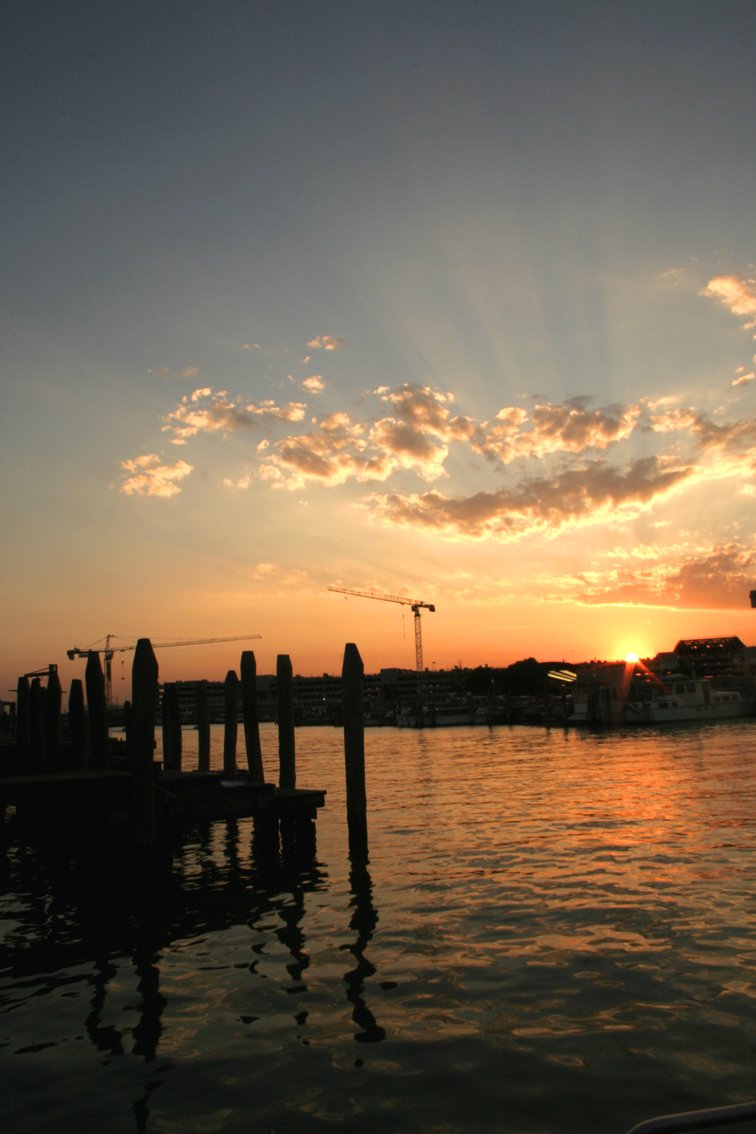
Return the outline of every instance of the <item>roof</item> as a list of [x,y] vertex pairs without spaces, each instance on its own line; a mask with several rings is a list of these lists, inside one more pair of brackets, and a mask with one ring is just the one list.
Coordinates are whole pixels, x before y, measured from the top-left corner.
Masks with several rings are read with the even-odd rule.
[[706,657],[726,655],[735,653],[742,654],[745,650],[745,644],[737,637],[724,637],[722,638],[713,638],[682,640],[677,643],[674,653],[678,655]]

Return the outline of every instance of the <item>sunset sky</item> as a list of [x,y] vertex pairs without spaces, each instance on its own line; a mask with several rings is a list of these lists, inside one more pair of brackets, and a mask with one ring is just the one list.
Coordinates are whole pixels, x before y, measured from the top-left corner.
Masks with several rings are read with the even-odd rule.
[[287,652],[297,673],[339,672],[345,642],[356,641],[368,671],[414,664],[412,614],[402,605],[334,594],[331,585],[415,598],[437,606],[422,619],[426,666],[506,665],[523,657],[578,660],[652,654],[685,637],[731,635],[756,643],[748,593],[756,584],[756,5],[750,0],[567,3],[421,0],[130,0],[6,0],[2,13],[2,554],[1,680],[10,689],[20,673],[57,661],[65,684],[85,669],[64,654],[113,634],[128,642],[261,634],[255,643],[173,649],[158,654],[161,678],[221,677],[251,647],[263,673]]

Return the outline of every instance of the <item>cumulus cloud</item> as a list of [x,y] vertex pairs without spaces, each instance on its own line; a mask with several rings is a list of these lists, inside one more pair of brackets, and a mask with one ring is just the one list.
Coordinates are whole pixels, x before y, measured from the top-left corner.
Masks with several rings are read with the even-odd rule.
[[181,491],[179,483],[193,471],[193,466],[182,460],[170,465],[162,463],[160,457],[155,454],[144,454],[131,459],[122,461],[121,466],[126,474],[123,479],[119,490],[126,495],[154,496],[168,499]]
[[258,404],[248,403],[241,398],[231,399],[226,391],[204,387],[196,390],[182,398],[178,406],[164,418],[163,432],[171,433],[173,444],[183,444],[199,433],[226,433],[245,428],[260,428],[275,422],[294,422],[303,420],[306,409],[305,404],[290,402],[282,406],[267,398]]
[[454,499],[433,491],[424,494],[373,496],[371,502],[379,517],[388,522],[433,530],[443,534],[478,539],[493,536],[503,539],[513,539],[536,532],[554,533],[562,528],[630,518],[680,487],[692,475],[689,467],[674,467],[654,457],[638,459],[623,471],[604,461],[597,460],[550,477],[524,479],[518,486]]
[[309,340],[307,344],[308,348],[315,350],[320,349],[331,352],[341,349],[344,345],[345,341],[341,336],[321,335]]
[[302,384],[303,389],[310,393],[319,393],[323,391],[325,387],[325,382],[322,376],[318,374],[313,374],[303,379]]
[[275,442],[266,453],[260,472],[261,478],[278,487],[297,489],[313,482],[326,486],[340,485],[352,477],[358,480],[384,480],[392,470],[392,463],[380,454],[369,451],[362,424],[352,422],[348,414],[341,412],[324,417],[313,431],[300,435],[292,435]]
[[751,330],[756,329],[756,278],[743,278],[733,275],[724,275],[711,278],[700,294],[711,297],[718,300],[735,315],[745,319],[744,328]]
[[396,470],[408,470],[427,482],[446,475],[444,463],[448,455],[448,447],[441,438],[455,436],[456,424],[445,407],[448,396],[420,387],[405,387],[394,390],[383,387],[376,391],[381,401],[390,403],[397,416],[380,417],[372,423],[356,423],[345,413],[333,413],[316,423],[316,428],[304,434],[289,436],[273,444],[260,476],[277,486],[296,490],[311,482],[332,486],[354,479],[359,482],[384,481]]
[[642,405],[618,405],[593,409],[589,407],[590,398],[577,397],[561,403],[537,403],[530,414],[522,407],[505,407],[498,411],[495,425],[484,424],[472,440],[473,448],[490,459],[496,459],[506,464],[519,459],[542,458],[555,453],[568,453],[579,454],[592,449],[605,450],[611,445],[630,437],[637,427],[643,412]]
[[405,422],[388,418],[376,423],[370,433],[370,441],[377,451],[384,453],[394,467],[412,470],[424,480],[431,481],[445,474],[444,463],[449,451],[446,446],[438,444],[433,436]]
[[440,436],[445,436],[449,424],[450,414],[447,407],[454,401],[453,395],[424,386],[405,384],[394,388],[382,386],[375,389],[374,393],[381,401],[390,405],[395,416],[402,421],[418,429],[422,429]]
[[[386,524],[408,525],[452,539],[497,539],[505,542],[535,533],[549,538],[568,529],[607,522],[620,524],[664,502],[671,494],[717,479],[731,478],[734,488],[729,500],[753,484],[756,467],[756,418],[726,421],[723,409],[710,417],[670,396],[602,406],[583,396],[553,402],[540,397],[525,405],[503,405],[486,421],[458,413],[453,393],[427,385],[407,383],[374,387],[363,401],[358,417],[344,410],[315,417],[304,402],[251,401],[205,385],[184,396],[164,418],[162,427],[174,445],[187,445],[199,435],[253,434],[242,475],[223,477],[223,484],[231,490],[247,490],[254,480],[277,489],[300,490],[315,485],[330,489],[349,483],[375,486],[364,505]],[[173,496],[192,467],[183,461],[169,467],[150,454],[125,465],[125,493]],[[468,477],[478,464],[477,491],[421,491],[410,482],[413,477],[430,485],[464,470]],[[309,374],[299,381],[310,396],[321,394],[325,384],[321,374]],[[377,491],[395,475],[398,479],[388,490]],[[322,336],[318,348],[328,349]]]

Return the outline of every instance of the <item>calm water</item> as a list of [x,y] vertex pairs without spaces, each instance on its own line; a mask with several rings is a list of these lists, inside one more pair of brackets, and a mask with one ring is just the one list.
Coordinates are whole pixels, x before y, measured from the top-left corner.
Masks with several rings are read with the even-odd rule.
[[[370,863],[349,869],[344,808],[342,737],[336,729],[302,729],[297,732],[298,785],[328,788],[327,807],[319,816],[317,859],[305,869],[283,860],[263,868],[253,857],[250,822],[218,823],[187,833],[172,873],[147,894],[132,894],[126,885],[95,895],[61,868],[52,883],[37,854],[12,850],[0,911],[2,935],[0,1054],[4,1076],[4,1128],[17,1134],[88,1130],[166,1134],[320,1131],[537,1134],[620,1133],[654,1113],[756,1099],[756,721],[660,731],[600,734],[526,728],[367,731]],[[268,778],[276,776],[277,732],[265,727],[262,738]]]

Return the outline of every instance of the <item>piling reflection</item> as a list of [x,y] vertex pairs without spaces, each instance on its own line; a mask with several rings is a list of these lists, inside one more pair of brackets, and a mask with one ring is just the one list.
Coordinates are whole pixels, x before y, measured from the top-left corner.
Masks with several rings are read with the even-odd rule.
[[[304,976],[311,962],[306,946],[306,894],[324,888],[326,875],[317,861],[302,854],[306,839],[274,841],[254,837],[251,820],[204,823],[177,837],[144,870],[125,860],[74,860],[49,855],[45,846],[14,847],[7,862],[9,882],[18,893],[29,887],[28,915],[5,935],[5,973],[10,979],[0,997],[0,1011],[18,1008],[40,993],[55,995],[60,987],[89,983],[80,1024],[75,1018],[70,1028],[86,1037],[99,1056],[108,1062],[133,1055],[145,1062],[147,1075],[130,1104],[137,1131],[149,1130],[151,1100],[172,1069],[170,1043],[164,1052],[164,1017],[172,995],[163,985],[164,957],[175,958],[183,943],[240,927],[262,927],[265,937],[285,947],[283,961],[277,948],[267,960],[285,971],[284,992],[305,991]],[[68,1015],[77,1009],[73,993],[62,993]],[[271,973],[257,973],[254,961],[246,967],[253,976],[270,978]],[[292,1013],[292,1022],[301,1028],[305,1013]],[[53,1036],[41,1049],[65,1042],[65,1038]],[[15,1051],[24,1051],[21,1035]]]
[[124,1051],[122,1032],[113,1025],[103,1024],[103,1016],[108,986],[118,973],[116,967],[107,960],[100,959],[96,962],[94,978],[92,978],[93,992],[90,1012],[86,1019],[86,1031],[92,1044],[101,1052],[120,1056]]
[[347,986],[347,997],[353,1007],[352,1018],[359,1029],[354,1038],[362,1043],[378,1043],[386,1038],[384,1029],[379,1026],[373,1013],[367,1005],[364,995],[366,980],[375,973],[375,966],[366,958],[365,951],[373,936],[378,920],[378,913],[372,901],[372,882],[365,857],[353,856],[349,875],[352,913],[349,928],[357,933],[353,944],[344,947],[351,952],[355,960],[355,966],[343,975]]

